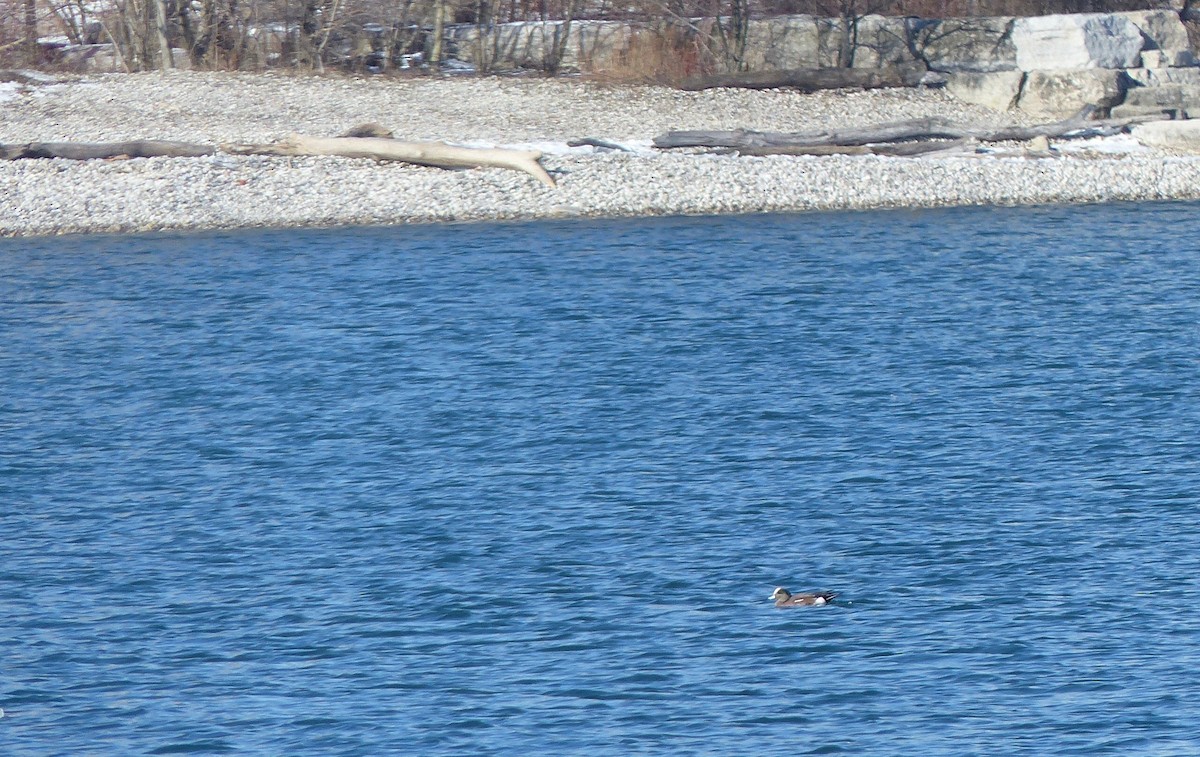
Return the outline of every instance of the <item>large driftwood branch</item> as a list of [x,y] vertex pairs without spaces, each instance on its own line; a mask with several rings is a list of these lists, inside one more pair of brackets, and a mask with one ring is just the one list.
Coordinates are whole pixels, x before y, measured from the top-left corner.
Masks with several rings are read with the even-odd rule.
[[1145,121],[1146,117],[1088,121],[1095,110],[1094,106],[1088,106],[1073,117],[1054,123],[1025,127],[976,128],[957,125],[943,118],[933,117],[890,123],[863,128],[786,133],[744,130],[722,131],[674,131],[655,137],[653,145],[661,149],[692,147],[735,149],[760,154],[795,154],[796,149],[834,146],[845,147],[932,140],[956,140],[973,139],[981,142],[1026,141],[1037,137],[1056,138],[1081,138],[1113,135],[1123,131],[1133,124]]
[[876,155],[894,157],[913,157],[938,153],[953,154],[961,154],[968,148],[979,143],[969,138],[949,141],[941,140],[934,141],[887,143],[860,145],[836,145],[753,147],[736,150],[739,155],[750,156],[787,155],[819,156],[842,155]]
[[680,88],[686,91],[694,91],[713,88],[743,88],[756,89],[793,88],[805,92],[835,89],[868,89],[917,86],[928,69],[920,62],[874,69],[830,68],[796,69],[777,71],[766,71],[735,73],[692,77],[684,81]]
[[[367,158],[383,161],[397,161],[446,168],[498,167],[522,171],[553,188],[555,181],[541,165],[539,152],[497,148],[471,148],[454,146],[439,142],[405,142],[380,136],[325,138],[294,135],[282,141],[266,145],[248,144],[214,146],[162,140],[140,140],[106,143],[35,142],[19,144],[0,144],[0,160],[61,158],[76,160],[163,157],[198,157],[212,155],[219,151],[240,155],[253,154],[292,156],[321,155]],[[351,133],[383,134],[387,131],[376,125],[363,125]]]
[[149,140],[135,140],[124,142],[102,143],[37,142],[19,144],[0,144],[0,159],[37,159],[56,158],[78,160],[123,158],[176,157],[198,157],[215,154],[216,150],[213,146],[171,141]]
[[445,168],[499,167],[521,171],[533,176],[546,185],[554,187],[556,182],[539,163],[541,152],[496,148],[469,148],[450,145],[440,142],[408,142],[386,138],[364,137],[338,137],[330,138],[292,135],[281,141],[269,144],[230,144],[221,146],[222,151],[242,155],[249,154],[291,156],[334,156],[403,162]]

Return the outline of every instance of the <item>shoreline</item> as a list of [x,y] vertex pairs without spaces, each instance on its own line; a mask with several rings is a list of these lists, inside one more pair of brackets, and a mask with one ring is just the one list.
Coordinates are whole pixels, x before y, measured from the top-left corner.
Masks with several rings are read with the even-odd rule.
[[[544,150],[543,164],[560,184],[553,190],[514,170],[484,169],[456,171],[351,159],[218,156],[97,161],[34,160],[0,161],[0,195],[8,198],[0,219],[0,236],[393,225],[584,218],[609,218],[970,206],[1008,206],[1200,199],[1200,157],[1173,156],[1139,146],[1129,139],[1073,147],[1050,157],[973,156],[898,158],[872,156],[758,157],[651,151],[650,138],[671,128],[791,130],[856,126],[935,114],[973,125],[1020,124],[1022,116],[968,105],[936,90],[888,90],[804,95],[785,91],[712,90],[693,94],[651,86],[615,86],[568,79],[395,79],[306,78],[256,74],[170,72],[81,78],[6,96],[0,108],[0,142],[152,138],[215,143],[275,139],[291,131],[333,136],[364,120],[381,122],[402,139],[436,139],[468,145],[531,146]],[[566,147],[567,139],[593,137],[628,145],[631,152]]]
[[13,234],[0,233],[0,242],[43,241],[67,241],[83,237],[119,237],[132,239],[179,238],[261,232],[267,234],[295,231],[320,232],[454,228],[548,223],[613,222],[660,219],[710,219],[733,218],[751,220],[760,216],[850,213],[855,214],[880,214],[963,209],[1031,209],[1093,207],[1134,208],[1146,204],[1179,203],[1200,203],[1200,196],[1192,198],[1103,200],[1092,202],[1054,202],[1011,204],[905,205],[837,208],[832,207],[807,209],[709,213],[675,213],[620,215],[471,218],[435,220],[408,220],[388,223],[360,222],[303,225],[289,224],[270,225],[190,226],[113,230],[56,231],[47,233]]

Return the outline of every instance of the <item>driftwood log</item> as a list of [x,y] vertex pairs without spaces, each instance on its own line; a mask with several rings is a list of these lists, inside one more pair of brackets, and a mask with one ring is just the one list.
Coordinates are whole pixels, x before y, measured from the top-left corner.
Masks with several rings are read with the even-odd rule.
[[198,157],[215,154],[216,148],[212,146],[171,141],[149,140],[136,140],[124,142],[102,143],[37,142],[19,144],[0,144],[0,159],[37,159],[58,158],[75,160],[164,157]]
[[569,140],[566,144],[570,147],[591,146],[604,150],[619,152],[634,152],[631,149],[618,143],[593,137],[586,137]]
[[914,157],[939,153],[960,154],[965,150],[978,144],[978,140],[968,139],[916,142],[904,142],[861,145],[847,145],[785,146],[758,148],[752,147],[729,151],[745,156],[790,155],[824,156],[837,155],[876,155],[894,157]]
[[555,181],[539,163],[541,152],[496,148],[469,148],[450,145],[440,142],[409,142],[387,138],[369,137],[335,137],[331,138],[291,135],[280,141],[268,144],[230,144],[221,146],[222,151],[242,155],[246,154],[292,156],[336,156],[401,162],[445,168],[501,167],[525,172],[548,186],[555,187]]
[[[293,135],[281,141],[269,144],[236,144],[215,146],[156,140],[103,143],[36,142],[21,144],[0,144],[0,159],[64,158],[74,160],[163,157],[200,157],[222,152],[243,155],[249,154],[291,156],[337,156],[401,162],[444,168],[498,167],[521,171],[554,188],[555,181],[539,162],[541,152],[498,148],[471,148],[448,145],[441,142],[408,142],[382,137],[349,137],[327,138]],[[383,127],[364,125],[351,132],[380,133]]]
[[835,89],[870,89],[918,86],[927,70],[924,64],[918,62],[876,69],[828,68],[799,69],[734,73],[692,77],[685,80],[679,87],[687,92],[713,88],[742,88],[757,89],[790,88],[806,92]]
[[943,118],[934,117],[895,122],[864,128],[785,133],[744,130],[722,131],[672,131],[654,138],[653,145],[660,149],[694,147],[733,150],[752,155],[791,154],[858,154],[865,145],[875,154],[918,154],[950,147],[948,143],[940,142],[930,150],[911,148],[898,151],[878,148],[884,145],[929,142],[933,140],[972,140],[981,142],[1026,141],[1036,138],[1083,138],[1118,134],[1130,126],[1151,119],[1147,117],[1099,120],[1089,120],[1097,109],[1089,105],[1073,117],[1057,122],[1027,127],[974,128],[955,124]]

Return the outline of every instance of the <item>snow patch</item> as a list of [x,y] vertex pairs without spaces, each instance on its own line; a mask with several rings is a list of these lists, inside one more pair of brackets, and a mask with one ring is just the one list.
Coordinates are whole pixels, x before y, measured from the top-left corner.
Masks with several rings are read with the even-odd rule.
[[1113,155],[1146,154],[1152,153],[1153,150],[1143,145],[1130,134],[1125,133],[1112,136],[1053,142],[1054,147],[1062,153],[1083,152],[1100,153]]
[[622,152],[644,156],[661,154],[652,147],[652,140],[644,139],[610,140],[604,139],[615,148],[600,147],[589,145],[571,146],[567,142],[547,140],[500,144],[482,140],[458,140],[448,143],[463,147],[491,149],[498,148],[539,151],[545,155],[566,156],[577,156],[615,152]]

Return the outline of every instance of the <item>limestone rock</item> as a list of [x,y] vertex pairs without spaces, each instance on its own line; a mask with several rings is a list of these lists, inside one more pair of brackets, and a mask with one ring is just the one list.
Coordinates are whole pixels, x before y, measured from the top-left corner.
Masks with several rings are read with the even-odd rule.
[[1018,104],[1020,109],[1036,116],[1052,119],[1063,119],[1073,115],[1086,105],[1091,104],[1105,110],[1121,102],[1125,94],[1126,82],[1123,72],[1111,69],[1089,68],[1090,69],[1033,71],[1027,73]]
[[1119,118],[1151,115],[1166,118],[1184,119],[1196,115],[1200,115],[1200,85],[1164,84],[1159,86],[1131,88],[1127,91],[1124,102],[1112,109],[1112,115]]
[[1186,67],[1193,67],[1196,61],[1193,53],[1189,50],[1155,50],[1142,50],[1142,66],[1151,69]]
[[1038,154],[1048,154],[1052,152],[1052,147],[1049,138],[1044,135],[1040,135],[1028,141],[1025,146],[1027,152]]
[[1142,144],[1151,147],[1189,153],[1200,153],[1200,120],[1185,120],[1181,121],[1156,121],[1138,125],[1132,129],[1132,135]]
[[1190,50],[1191,45],[1186,28],[1181,20],[1178,12],[1167,10],[1147,10],[1114,14],[1128,19],[1134,23],[1145,37],[1145,49],[1153,50],[1174,51]]
[[857,28],[853,67],[858,68],[877,68],[913,62],[915,58],[908,46],[908,26],[906,18],[869,15],[860,19]]
[[968,72],[987,73],[1017,69],[1016,49],[1012,37],[1013,17],[982,17],[978,18],[936,19],[909,19],[909,33],[915,47],[929,63],[931,69],[949,72]]
[[766,19],[749,21],[746,51],[746,64],[750,70],[786,70],[800,68],[816,68],[819,64],[819,38],[817,21],[814,17],[805,15],[795,15]]
[[1136,85],[1144,87],[1154,87],[1172,84],[1200,87],[1200,68],[1195,67],[1187,68],[1143,68],[1126,70],[1126,74]]
[[[839,55],[839,50],[845,36],[843,22],[838,18],[818,18],[819,52],[818,67],[838,67],[842,65]],[[852,49],[849,54],[853,55]]]
[[819,67],[839,67],[846,62],[841,59],[843,43],[848,45],[848,52],[853,68],[875,68],[912,62],[916,60],[908,47],[908,26],[904,18],[869,15],[859,19],[856,29],[847,37],[844,19],[837,17],[816,19],[819,39]]
[[945,86],[946,90],[961,100],[1000,111],[1008,110],[1016,104],[1021,91],[1021,87],[1025,74],[1019,71],[1004,71],[989,73],[975,73],[965,72],[949,74]]
[[1136,87],[1128,90],[1124,102],[1112,108],[1112,117],[1119,118],[1146,116],[1155,116],[1159,118],[1187,118],[1187,113],[1183,105],[1182,87],[1177,86]]
[[1158,69],[1142,68],[1132,68],[1125,71],[1126,76],[1129,80],[1128,85],[1134,87],[1140,87],[1153,86],[1153,79]]
[[1071,14],[1019,18],[1014,22],[1012,35],[1018,68],[1027,71],[1037,71],[1053,69],[1107,69],[1130,68],[1138,66],[1144,41],[1140,29],[1128,18],[1114,14]]

